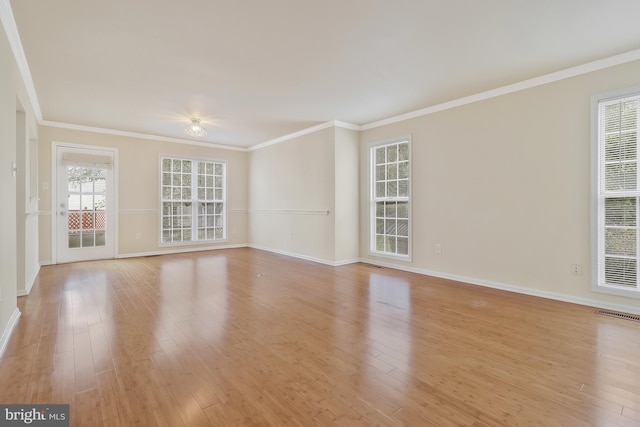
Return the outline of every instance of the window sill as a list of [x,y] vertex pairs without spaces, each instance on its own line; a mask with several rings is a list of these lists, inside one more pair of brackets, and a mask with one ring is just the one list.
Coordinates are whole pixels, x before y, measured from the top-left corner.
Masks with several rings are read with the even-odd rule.
[[412,260],[410,255],[400,255],[381,252],[369,251],[369,256],[390,259],[398,261],[411,262]]
[[629,298],[633,298],[640,299],[640,290],[633,290],[621,288],[611,286],[593,285],[591,291],[604,294],[620,296]]

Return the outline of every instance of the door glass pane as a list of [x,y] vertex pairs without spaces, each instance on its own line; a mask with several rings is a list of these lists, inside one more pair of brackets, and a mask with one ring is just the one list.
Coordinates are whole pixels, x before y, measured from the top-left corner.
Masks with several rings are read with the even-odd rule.
[[81,199],[79,194],[69,194],[68,197],[68,208],[71,216],[71,212],[78,212],[80,211],[81,203]]
[[82,242],[82,247],[93,247],[95,246],[94,241],[94,233],[92,229],[91,231],[85,232],[82,233],[82,237],[81,244]]
[[106,246],[106,174],[104,169],[71,166],[67,168],[68,192],[67,198],[68,236],[68,248],[83,248],[101,246]]
[[74,233],[70,232],[68,236],[68,247],[71,248],[79,248],[80,246],[80,234],[77,232]]
[[82,192],[86,194],[88,193],[89,194],[93,193],[93,181],[90,176],[87,178],[92,180],[88,182],[84,181],[81,183]]
[[94,188],[95,193],[105,193],[106,191],[106,179],[103,177],[96,177],[95,182],[95,190]]
[[71,192],[78,192],[80,188],[80,182],[79,182],[75,180],[73,181],[69,180],[68,183],[68,191]]
[[94,210],[93,199],[93,194],[91,193],[88,194],[84,191],[81,197],[81,206],[83,211],[89,211],[89,212]]

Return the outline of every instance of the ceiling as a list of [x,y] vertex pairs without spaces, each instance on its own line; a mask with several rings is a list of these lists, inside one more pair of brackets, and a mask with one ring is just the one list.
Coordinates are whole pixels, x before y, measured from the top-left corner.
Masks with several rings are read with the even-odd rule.
[[[120,0],[98,1],[76,0],[11,0],[11,4],[44,121],[56,122],[241,147],[248,147],[334,119],[362,125],[640,48],[640,3],[636,0],[322,0],[236,0]],[[183,132],[191,117],[199,117],[209,134],[202,138],[187,137]]]

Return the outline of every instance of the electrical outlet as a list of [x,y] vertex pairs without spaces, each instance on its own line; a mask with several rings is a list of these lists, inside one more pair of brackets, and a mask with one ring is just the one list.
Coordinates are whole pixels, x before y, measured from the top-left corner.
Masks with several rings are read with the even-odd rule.
[[141,238],[141,233],[139,232],[135,234],[135,238],[136,240],[140,240]]
[[437,253],[441,253],[442,251],[442,247],[440,243],[436,243],[435,246],[435,252]]
[[582,275],[582,265],[580,264],[572,264],[571,267],[571,272],[573,275],[580,276]]

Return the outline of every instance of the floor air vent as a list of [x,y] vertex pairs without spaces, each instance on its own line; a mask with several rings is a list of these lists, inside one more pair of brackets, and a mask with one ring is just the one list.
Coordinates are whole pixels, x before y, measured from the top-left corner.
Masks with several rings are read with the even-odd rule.
[[607,311],[603,310],[599,310],[595,313],[602,315],[619,318],[633,321],[640,322],[640,316],[636,315]]

